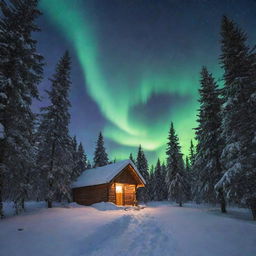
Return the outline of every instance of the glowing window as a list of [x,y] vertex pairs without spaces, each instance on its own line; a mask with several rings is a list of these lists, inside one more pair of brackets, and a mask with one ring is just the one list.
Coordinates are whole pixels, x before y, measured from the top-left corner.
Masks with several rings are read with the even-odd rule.
[[122,193],[122,186],[120,185],[116,185],[116,193]]

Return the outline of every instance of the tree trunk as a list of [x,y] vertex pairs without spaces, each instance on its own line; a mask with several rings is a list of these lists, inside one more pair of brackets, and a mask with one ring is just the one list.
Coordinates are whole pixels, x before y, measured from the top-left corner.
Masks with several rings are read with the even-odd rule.
[[2,219],[4,216],[3,209],[2,194],[2,190],[1,177],[0,178],[0,218]]
[[24,211],[25,209],[25,201],[26,200],[22,199],[22,204],[21,202],[22,208]]
[[222,213],[226,213],[227,212],[226,209],[226,204],[225,200],[223,201],[221,201],[221,211]]
[[[54,140],[51,151],[51,156],[50,169],[50,173],[52,173],[53,168],[54,164],[54,160],[55,148],[55,140]],[[48,206],[48,208],[52,208],[52,201],[53,197],[51,195],[51,199],[48,198],[47,200]],[[48,183],[49,187],[49,191],[52,192],[53,182],[51,178],[48,182],[50,183]]]
[[[227,212],[226,209],[226,203],[224,193],[222,188],[217,192],[219,192],[219,196],[218,194],[220,201],[221,211],[222,213],[226,213]],[[216,155],[217,167],[219,175],[221,176],[222,172],[222,167],[220,161],[220,155],[221,155],[217,150]]]
[[253,217],[253,220],[256,220],[256,207],[252,208],[251,209]]
[[47,202],[48,206],[48,208],[52,208],[52,201],[48,200]]
[[222,213],[226,213],[227,212],[226,209],[226,203],[224,195],[222,189],[220,192],[220,197],[221,211]]
[[[3,205],[3,200],[2,202],[3,198],[3,170],[1,166],[0,168],[0,217],[1,219],[4,218]],[[3,140],[0,140],[0,165],[4,166],[3,165],[3,161],[4,149],[4,145]]]
[[253,220],[256,220],[256,199],[254,199],[250,202],[249,206],[251,210],[252,214]]

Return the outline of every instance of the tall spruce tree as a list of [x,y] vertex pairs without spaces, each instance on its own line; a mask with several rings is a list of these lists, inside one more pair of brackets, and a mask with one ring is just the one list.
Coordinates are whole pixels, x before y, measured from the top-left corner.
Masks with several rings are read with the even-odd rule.
[[191,166],[189,159],[188,155],[187,157],[186,155],[185,162],[185,174],[187,175],[185,175],[187,179],[187,184],[188,188],[187,193],[187,199],[190,200],[192,199],[192,187],[193,187],[195,182],[194,181],[194,177]]
[[78,155],[78,148],[76,136],[74,136],[71,140],[70,146],[70,150],[72,154],[72,161],[73,165],[72,169],[71,178],[73,181],[77,176],[77,171],[78,173],[77,169]]
[[191,166],[193,166],[195,161],[196,153],[195,147],[192,140],[191,140],[190,144],[189,153],[189,161]]
[[174,129],[173,123],[171,123],[171,125],[169,133],[166,153],[167,157],[167,168],[166,181],[168,189],[168,200],[172,200],[176,201],[181,207],[186,197],[186,193],[187,188],[184,170],[184,165],[180,148],[178,137]]
[[102,134],[100,131],[98,138],[96,148],[94,154],[94,167],[99,167],[107,165],[109,162],[108,156],[105,149],[104,144],[104,139]]
[[154,170],[154,165],[151,165],[149,173],[149,178],[147,186],[148,186],[149,198],[150,201],[154,200],[154,183],[155,179]]
[[[217,182],[221,177],[222,171],[220,160],[223,143],[221,139],[221,119],[220,115],[221,101],[219,97],[219,90],[212,76],[204,66],[201,72],[201,86],[199,90],[200,98],[199,100],[200,106],[198,117],[198,126],[196,129],[196,138],[198,142],[197,147],[197,154],[193,168],[196,174],[196,200],[213,203],[217,203],[217,196],[214,187]],[[219,190],[222,212],[225,212],[225,201],[223,197],[222,191]]]
[[130,153],[129,158],[135,165],[135,161],[133,157],[132,153]]
[[160,161],[159,158],[155,167],[154,174],[153,192],[154,197],[153,197],[155,201],[158,201],[163,200],[164,195],[162,194],[164,193],[163,186],[164,185],[163,182],[162,170]]
[[164,163],[162,163],[161,168],[162,177],[163,195],[163,200],[167,200],[168,196],[168,189],[166,181],[167,169]]
[[73,181],[77,179],[84,170],[87,169],[87,157],[84,151],[82,143],[80,142],[78,146],[77,145],[76,137],[74,137],[72,141],[72,147],[71,152],[72,150],[73,166],[71,176],[71,180]]
[[87,170],[87,157],[85,153],[84,148],[81,142],[80,141],[78,148],[78,168],[79,166],[78,170],[79,168],[78,177],[81,173],[81,172],[85,170],[86,168]]
[[8,181],[9,192],[7,197],[14,201],[17,214],[24,206],[24,201],[33,186],[31,176],[33,176],[35,150],[34,152],[33,129],[34,121],[35,117],[30,108],[33,98],[38,98],[38,91],[37,86],[41,80],[42,76],[42,63],[43,57],[36,52],[37,41],[32,38],[33,33],[39,31],[39,28],[35,25],[34,21],[41,14],[37,8],[37,0],[11,0],[7,2],[1,1],[0,6],[1,10],[0,31],[0,125],[3,131],[3,135],[0,139],[1,156],[0,161],[0,216],[3,216],[2,207],[2,193],[4,184]]
[[186,156],[185,161],[185,166],[186,172],[188,172],[189,174],[191,166],[190,163],[188,156]]
[[65,52],[57,64],[55,73],[51,81],[52,85],[51,90],[47,92],[49,96],[51,104],[47,107],[42,108],[42,112],[41,123],[39,129],[40,142],[38,147],[39,149],[37,161],[41,170],[42,180],[43,180],[45,189],[44,195],[50,209],[53,201],[55,199],[61,200],[62,198],[69,199],[70,193],[71,174],[73,165],[71,146],[72,141],[69,135],[69,131],[68,127],[70,120],[69,108],[70,108],[69,94],[71,83],[70,78],[71,60],[68,52]]
[[191,140],[190,143],[189,153],[188,160],[186,157],[186,166],[188,182],[190,188],[189,191],[189,199],[190,201],[193,197],[193,194],[195,191],[197,179],[196,174],[197,169],[196,171],[193,167],[193,166],[195,162],[196,153],[196,149],[194,145],[193,140]]
[[141,146],[141,144],[138,149],[137,159],[136,162],[136,166],[146,182],[146,184],[144,188],[139,188],[138,191],[138,200],[141,201],[145,202],[149,200],[150,199],[149,180],[148,163],[146,157]]
[[256,218],[256,163],[255,159],[256,145],[256,113],[255,115],[256,103],[255,97],[256,93],[256,66],[255,53],[251,51],[247,44],[247,35],[231,20],[224,16],[222,20],[221,29],[221,48],[222,52],[220,58],[221,64],[224,71],[224,78],[223,99],[224,101],[222,115],[222,135],[225,142],[225,146],[222,155],[222,161],[225,171],[223,176],[216,186],[216,188],[223,188],[230,201],[246,204],[251,208],[255,220]]

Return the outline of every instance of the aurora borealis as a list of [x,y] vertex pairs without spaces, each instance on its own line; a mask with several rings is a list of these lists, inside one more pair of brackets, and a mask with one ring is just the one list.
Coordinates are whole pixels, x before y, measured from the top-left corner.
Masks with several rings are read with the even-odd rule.
[[[197,102],[199,82],[199,73],[202,65],[206,65],[218,81],[221,77],[221,71],[218,63],[219,45],[219,27],[221,16],[226,14],[233,18],[250,33],[250,38],[255,39],[256,1],[214,1],[196,0],[186,1],[172,0],[168,1],[138,0],[40,0],[40,8],[44,14],[40,22],[44,23],[40,47],[46,54],[47,67],[46,72],[49,77],[54,67],[53,52],[60,53],[67,48],[71,50],[73,59],[72,76],[73,85],[72,92],[72,116],[71,129],[83,143],[90,159],[98,132],[102,130],[106,140],[107,149],[111,159],[118,159],[127,158],[130,152],[136,153],[139,143],[144,148],[151,162],[155,163],[157,155],[164,160],[165,145],[170,122],[173,121],[180,139],[183,153],[187,154],[190,141],[194,136],[193,130],[196,126],[196,113],[198,106]],[[52,45],[48,45],[47,36],[54,36],[56,42]]]

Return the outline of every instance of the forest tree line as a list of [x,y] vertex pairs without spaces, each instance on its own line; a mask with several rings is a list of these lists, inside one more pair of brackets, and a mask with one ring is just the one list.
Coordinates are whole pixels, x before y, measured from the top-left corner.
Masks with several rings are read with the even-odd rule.
[[153,166],[148,179],[148,200],[174,200],[182,207],[182,202],[190,200],[200,203],[220,204],[222,213],[226,213],[226,202],[250,208],[254,219],[256,219],[256,55],[255,51],[256,47],[250,48],[247,41],[247,34],[232,20],[225,16],[222,18],[220,35],[221,53],[219,57],[220,64],[223,71],[223,86],[219,86],[211,73],[203,66],[201,72],[201,76],[199,92],[199,108],[197,118],[198,125],[195,129],[196,148],[191,140],[190,154],[183,160],[177,135],[172,124],[170,129],[166,153],[166,165],[161,165],[158,159],[155,169]]
[[[32,35],[40,30],[34,22],[41,14],[37,7],[37,0],[11,0],[9,4],[1,1],[0,38],[0,215],[3,218],[3,200],[13,200],[17,214],[24,209],[26,200],[46,200],[48,207],[52,207],[53,201],[71,201],[70,185],[84,170],[93,167],[103,166],[110,163],[104,144],[103,134],[99,133],[92,166],[88,161],[82,143],[78,143],[75,137],[71,136],[69,130],[70,117],[69,110],[71,106],[69,96],[72,82],[70,78],[71,64],[69,53],[65,52],[58,62],[51,78],[51,87],[47,92],[50,104],[42,108],[40,114],[33,113],[31,109],[32,101],[41,99],[37,88],[43,78],[44,57],[37,52],[37,42]],[[221,54],[219,58],[223,74],[223,86],[219,86],[206,67],[202,67],[199,94],[198,125],[195,129],[196,133],[196,147],[191,140],[190,153],[186,158],[182,155],[178,137],[173,122],[170,127],[166,151],[166,161],[162,164],[159,159],[154,167],[149,168],[146,157],[140,145],[135,160],[131,153],[130,157],[147,182],[146,188],[138,190],[139,201],[160,200],[176,201],[180,206],[187,201],[202,202],[220,204],[222,212],[226,212],[226,202],[249,207],[252,211],[254,219],[256,219],[256,58],[255,49],[248,46],[246,33],[239,28],[236,23],[224,16],[221,23]]]
[[[3,208],[3,201],[10,200],[14,202],[15,209],[17,214],[25,209],[25,200],[45,200],[50,208],[54,201],[71,201],[71,183],[86,169],[91,168],[91,164],[87,159],[82,143],[78,143],[75,136],[71,137],[69,131],[70,115],[69,110],[71,106],[69,99],[71,84],[70,76],[71,66],[71,60],[68,52],[65,52],[56,65],[53,75],[50,79],[51,87],[46,93],[50,102],[48,106],[41,108],[40,114],[33,113],[31,107],[33,99],[40,100],[38,86],[43,78],[44,57],[37,52],[37,41],[33,39],[32,34],[40,30],[34,21],[42,14],[37,8],[38,0],[12,0],[7,4],[1,0],[0,39],[0,217],[4,217]],[[107,155],[102,154],[103,137],[100,132],[95,154],[93,167],[109,163]]]

